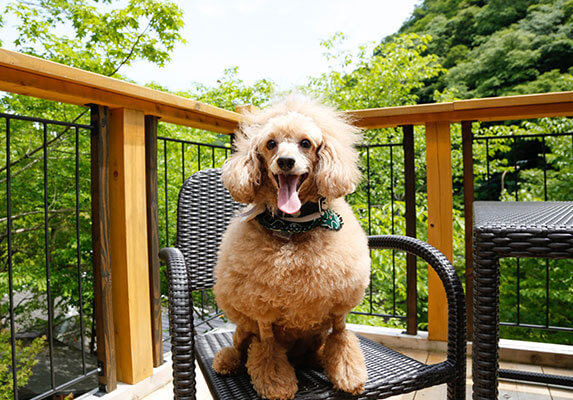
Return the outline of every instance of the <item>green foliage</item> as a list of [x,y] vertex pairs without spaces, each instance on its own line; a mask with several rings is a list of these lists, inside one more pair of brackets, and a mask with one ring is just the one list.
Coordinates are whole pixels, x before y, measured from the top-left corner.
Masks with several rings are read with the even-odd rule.
[[196,100],[222,108],[234,111],[237,106],[249,104],[261,108],[268,105],[275,90],[275,86],[273,82],[267,79],[263,79],[255,81],[252,86],[247,85],[238,77],[239,67],[225,69],[223,76],[217,82],[219,86],[209,87],[200,83],[195,83],[189,92],[189,96]]
[[569,70],[573,65],[573,7],[571,1],[559,0],[523,0],[508,2],[500,0],[463,1],[426,0],[414,10],[411,19],[404,24],[400,31],[431,35],[433,39],[428,46],[428,51],[438,56],[441,63],[451,70],[439,78],[425,81],[426,87],[419,89],[420,102],[431,102],[434,89],[456,88],[459,97],[470,98],[569,90],[573,89]]
[[124,7],[116,7],[111,0],[47,0],[21,1],[10,2],[5,8],[4,12],[16,16],[18,36],[14,43],[19,51],[75,67],[109,76],[115,75],[122,65],[128,65],[136,59],[141,59],[162,65],[171,58],[169,54],[177,42],[184,41],[179,32],[183,26],[182,11],[171,1],[145,0],[130,0],[124,3]]
[[[1,14],[14,17],[17,22],[17,36],[14,42],[15,50],[89,71],[120,78],[119,72],[122,67],[129,65],[138,60],[146,60],[161,65],[170,60],[170,53],[176,44],[184,41],[179,32],[183,26],[182,12],[173,2],[154,0],[129,0],[123,8],[114,6],[110,0],[37,0],[35,1],[14,1],[0,7]],[[10,94],[0,98],[0,111],[51,119],[89,123],[89,118],[85,108],[67,104]]]
[[[16,340],[15,344],[16,354],[17,375],[16,376],[19,387],[25,386],[32,374],[32,368],[36,365],[38,361],[36,357],[42,350],[44,345],[44,338],[40,337],[35,339],[28,344],[20,340]],[[11,367],[12,363],[12,351],[9,330],[0,329],[0,400],[10,400],[14,398],[13,385],[13,379]]]
[[425,51],[430,40],[429,36],[421,36],[414,34],[400,36],[390,42],[381,44],[372,49],[365,46],[360,47],[356,54],[351,54],[339,51],[339,47],[345,39],[344,35],[339,33],[329,40],[323,42],[323,46],[328,50],[327,57],[331,63],[330,71],[317,78],[311,78],[306,90],[343,110],[383,107],[417,103],[417,97],[413,90],[422,86],[424,80],[437,76],[445,71],[437,62],[437,57],[433,55],[422,55]]

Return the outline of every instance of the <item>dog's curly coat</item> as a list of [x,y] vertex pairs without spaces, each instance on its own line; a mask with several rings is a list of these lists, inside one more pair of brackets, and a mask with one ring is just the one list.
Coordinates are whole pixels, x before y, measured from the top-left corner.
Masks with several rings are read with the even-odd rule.
[[[353,146],[359,139],[358,131],[339,113],[313,101],[290,98],[268,109],[251,114],[237,136],[236,151],[223,166],[223,182],[235,200],[251,205],[251,217],[238,216],[233,219],[223,237],[215,270],[216,282],[214,290],[218,305],[237,326],[234,336],[234,346],[222,349],[215,357],[213,367],[219,374],[232,374],[246,365],[254,387],[261,397],[271,399],[292,399],[297,391],[297,381],[293,366],[302,363],[322,366],[334,387],[355,394],[363,391],[367,376],[363,355],[356,336],[345,329],[345,318],[348,312],[362,300],[369,279],[370,262],[366,236],[343,197],[353,191],[361,176],[357,163],[358,156]],[[295,214],[305,202],[316,202],[325,197],[329,207],[343,218],[344,224],[341,230],[335,231],[317,227],[307,232],[294,234],[289,238],[277,236],[259,224],[252,216],[265,210]]]

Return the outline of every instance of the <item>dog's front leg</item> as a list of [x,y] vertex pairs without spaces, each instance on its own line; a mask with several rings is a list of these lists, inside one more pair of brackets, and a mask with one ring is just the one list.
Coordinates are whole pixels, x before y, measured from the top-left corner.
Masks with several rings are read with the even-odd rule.
[[362,393],[367,379],[367,373],[363,353],[360,347],[358,339],[354,334],[345,328],[345,315],[337,315],[333,317],[332,331],[327,338],[323,352],[323,365],[325,373],[335,388],[354,394]]
[[260,396],[267,399],[277,399],[284,400],[294,398],[296,392],[298,388],[297,381],[294,369],[290,364],[287,357],[286,349],[275,340],[271,322],[259,322],[259,336],[254,338],[249,348],[246,366],[252,382],[255,389]]
[[216,355],[212,364],[212,368],[219,374],[224,375],[234,374],[242,368],[245,363],[247,349],[254,334],[238,325],[233,336],[233,346],[223,347]]

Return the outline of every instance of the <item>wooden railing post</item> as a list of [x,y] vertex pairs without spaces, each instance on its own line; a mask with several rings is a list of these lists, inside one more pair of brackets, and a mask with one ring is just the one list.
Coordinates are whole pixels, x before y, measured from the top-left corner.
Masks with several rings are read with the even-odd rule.
[[473,212],[474,190],[473,157],[472,146],[473,142],[472,125],[471,121],[462,121],[462,128],[463,165],[464,185],[464,207],[465,229],[465,260],[466,305],[467,325],[467,330],[468,338],[471,338],[473,334],[473,228]]
[[[427,192],[428,216],[428,242],[439,250],[452,262],[453,256],[453,216],[452,209],[453,205],[451,161],[450,130],[450,121],[426,122]],[[428,266],[428,331],[430,340],[447,341],[448,333],[448,322],[447,301],[445,292],[438,275]]]
[[[404,162],[405,180],[405,196],[406,218],[406,235],[412,237],[416,237],[416,221],[415,176],[414,132],[414,127],[411,125],[402,126],[403,132]],[[412,335],[417,335],[417,265],[416,256],[409,254],[407,256],[407,326],[406,333]]]
[[145,118],[145,159],[146,181],[147,229],[149,266],[149,275],[150,295],[153,353],[153,364],[156,368],[163,363],[161,301],[160,266],[159,258],[158,217],[157,174],[157,133],[158,117],[147,115]]
[[94,300],[97,346],[98,374],[99,390],[103,392],[114,391],[117,385],[114,328],[112,305],[112,290],[110,238],[109,181],[109,131],[108,127],[109,113],[107,107],[91,105],[91,122],[93,127],[91,137],[91,172],[92,228],[93,265],[94,275]]
[[130,109],[118,108],[110,111],[110,173],[111,251],[113,282],[113,306],[118,380],[132,385],[153,374],[152,344],[147,236],[146,183],[144,112]]

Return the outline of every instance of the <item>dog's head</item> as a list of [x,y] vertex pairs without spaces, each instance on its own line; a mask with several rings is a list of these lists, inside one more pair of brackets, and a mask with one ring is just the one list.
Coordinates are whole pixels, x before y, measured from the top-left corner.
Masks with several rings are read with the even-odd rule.
[[223,168],[223,181],[235,200],[244,203],[263,205],[279,209],[288,214],[295,214],[305,202],[316,201],[320,198],[333,199],[351,193],[359,182],[361,175],[357,162],[358,158],[354,145],[360,138],[357,128],[350,124],[344,116],[329,108],[312,101],[291,98],[268,109],[246,116],[249,122],[242,125],[236,141],[236,152],[228,159]]

